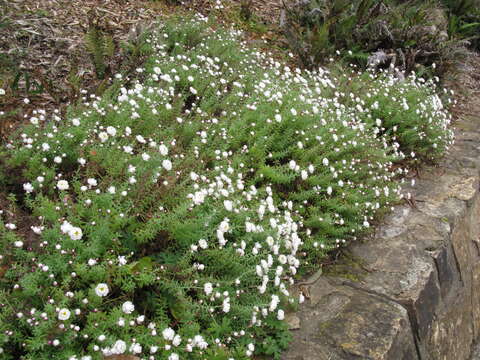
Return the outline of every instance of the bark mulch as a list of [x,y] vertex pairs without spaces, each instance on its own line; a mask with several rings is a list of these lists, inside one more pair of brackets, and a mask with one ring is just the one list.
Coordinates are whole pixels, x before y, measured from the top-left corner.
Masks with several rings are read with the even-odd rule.
[[[71,102],[74,92],[74,85],[93,93],[102,80],[97,78],[93,64],[85,45],[85,35],[89,28],[96,26],[113,38],[116,46],[126,41],[133,41],[141,29],[159,17],[182,13],[184,11],[196,11],[205,14],[216,11],[226,23],[239,20],[230,18],[234,14],[243,14],[266,26],[278,24],[282,0],[221,0],[224,6],[222,10],[214,10],[217,5],[216,0],[84,0],[79,1],[65,0],[0,0],[0,85],[7,93],[0,97],[0,138],[4,138],[30,113],[35,109],[51,110],[64,107]],[[122,53],[119,49],[109,61],[110,72],[106,75],[112,75],[122,61]],[[278,35],[271,31],[263,36],[272,38]],[[258,34],[249,34],[248,37],[255,38]],[[79,79],[78,84],[73,84],[73,79]]]

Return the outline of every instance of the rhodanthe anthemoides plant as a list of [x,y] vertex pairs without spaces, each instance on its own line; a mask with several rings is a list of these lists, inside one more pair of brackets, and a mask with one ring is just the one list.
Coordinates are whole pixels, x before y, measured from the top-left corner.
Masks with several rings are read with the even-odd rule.
[[[277,357],[290,340],[284,318],[305,296],[291,292],[291,285],[329,251],[353,240],[369,229],[378,212],[391,207],[402,195],[397,180],[404,171],[396,162],[410,159],[416,152],[440,156],[453,140],[447,128],[450,118],[429,86],[412,77],[402,82],[386,75],[372,76],[358,93],[348,93],[340,80],[324,69],[309,71],[293,69],[245,46],[238,32],[210,28],[206,18],[162,23],[148,40],[154,53],[138,71],[140,80],[124,85],[119,74],[111,90],[101,97],[85,94],[83,105],[70,107],[66,115],[37,110],[2,150],[2,166],[8,172],[1,184],[16,194],[0,201],[0,350],[4,359],[101,359],[113,355],[130,354],[143,359],[245,359],[259,353]],[[15,206],[27,216],[15,216]]]

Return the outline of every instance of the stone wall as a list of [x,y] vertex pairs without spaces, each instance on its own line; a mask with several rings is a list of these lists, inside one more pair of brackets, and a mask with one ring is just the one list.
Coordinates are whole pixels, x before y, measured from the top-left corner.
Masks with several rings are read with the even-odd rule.
[[304,292],[307,299],[298,312],[287,315],[294,337],[290,349],[282,356],[284,360],[386,359],[391,360],[464,360],[470,357],[475,340],[480,338],[480,196],[479,192],[480,140],[479,120],[473,116],[456,123],[457,137],[455,144],[440,167],[426,167],[420,172],[417,184],[411,191],[413,195],[411,203],[396,207],[372,237],[349,247],[347,256],[335,266],[324,269],[325,276],[311,284],[298,286],[295,290]]

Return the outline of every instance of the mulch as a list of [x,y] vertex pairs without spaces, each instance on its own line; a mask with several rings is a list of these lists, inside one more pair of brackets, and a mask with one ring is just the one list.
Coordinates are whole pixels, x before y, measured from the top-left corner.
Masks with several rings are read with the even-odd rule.
[[[72,88],[69,78],[72,74],[80,77],[82,89],[93,92],[99,85],[92,62],[85,46],[85,34],[93,23],[111,36],[117,44],[130,39],[141,29],[159,17],[181,12],[188,9],[206,14],[214,10],[217,0],[84,0],[80,1],[64,0],[0,0],[0,87],[8,92],[0,98],[0,138],[4,138],[20,123],[24,120],[24,116],[36,109],[44,109],[48,111],[64,107],[72,100]],[[243,6],[265,24],[277,24],[279,19],[282,0],[221,0],[226,8],[239,7]]]
[[[0,0],[0,27],[2,36],[0,38],[0,84],[7,92],[0,109],[6,112],[21,108],[23,113],[27,109],[47,109],[58,107],[69,100],[70,87],[67,80],[72,71],[81,78],[83,86],[96,82],[93,66],[88,54],[85,50],[85,34],[93,23],[106,30],[117,42],[127,40],[135,27],[150,21],[164,12],[161,7],[145,7],[150,2],[138,1],[104,0],[100,1],[90,0],[75,1],[67,0]],[[28,82],[42,86],[45,91],[37,93],[32,85],[27,92]],[[29,104],[23,103],[28,96]]]

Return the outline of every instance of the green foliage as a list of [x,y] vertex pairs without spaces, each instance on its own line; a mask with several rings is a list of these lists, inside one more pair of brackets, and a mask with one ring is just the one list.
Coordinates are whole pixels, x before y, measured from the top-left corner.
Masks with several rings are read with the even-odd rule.
[[290,7],[286,6],[284,31],[291,46],[299,55],[304,65],[311,67],[317,64],[326,63],[335,52],[340,52],[346,59],[365,66],[371,54],[380,50],[385,52],[389,58],[384,61],[407,72],[417,70],[419,66],[430,66],[435,63],[446,66],[466,55],[465,41],[461,40],[466,36],[448,36],[448,20],[439,3],[433,0],[425,1],[408,1],[404,2],[387,0],[378,1],[372,0],[357,0],[353,1],[335,0],[311,0],[297,3]]
[[[448,129],[451,119],[449,113],[445,111],[443,102],[440,97],[447,93],[445,89],[441,92],[436,82],[440,79],[434,78],[427,81],[418,78],[413,74],[405,79],[395,79],[386,72],[366,72],[359,76],[352,71],[349,83],[343,86],[354,90],[359,95],[356,99],[345,97],[344,104],[350,107],[361,105],[364,111],[359,114],[364,122],[374,127],[373,132],[385,134],[390,145],[398,148],[400,152],[416,161],[435,161],[448,147],[453,137],[453,132]],[[451,105],[451,101],[447,98],[446,103]]]
[[[403,83],[386,74],[376,78],[368,74],[338,77],[324,70],[304,71],[287,67],[241,43],[237,31],[212,30],[207,19],[180,19],[160,24],[155,32],[129,50],[148,56],[139,71],[141,78],[126,84],[116,82],[102,95],[88,95],[88,104],[69,108],[64,116],[33,115],[2,151],[2,168],[10,174],[1,184],[17,193],[7,201],[29,214],[17,219],[7,211],[0,215],[0,304],[0,346],[6,359],[103,359],[103,355],[134,354],[162,359],[247,359],[254,355],[279,357],[290,339],[284,319],[285,313],[303,299],[291,296],[288,289],[302,273],[317,266],[324,255],[368,231],[378,213],[388,208],[402,196],[396,178],[404,172],[395,162],[423,157],[434,160],[450,145],[449,119],[431,84],[412,77]],[[108,46],[98,33],[92,37],[92,50],[106,55]]]
[[463,0],[459,1],[443,0],[442,2],[447,9],[449,16],[448,32],[451,37],[455,37],[465,39],[469,41],[473,49],[478,50],[480,49],[480,3],[476,0]]
[[98,79],[104,79],[106,74],[107,68],[107,59],[113,57],[115,50],[115,45],[112,37],[106,34],[96,25],[91,24],[85,35],[85,42],[87,50],[90,54]]
[[480,4],[478,0],[441,0],[441,3],[453,14],[460,17],[467,16],[473,12],[477,11]]

